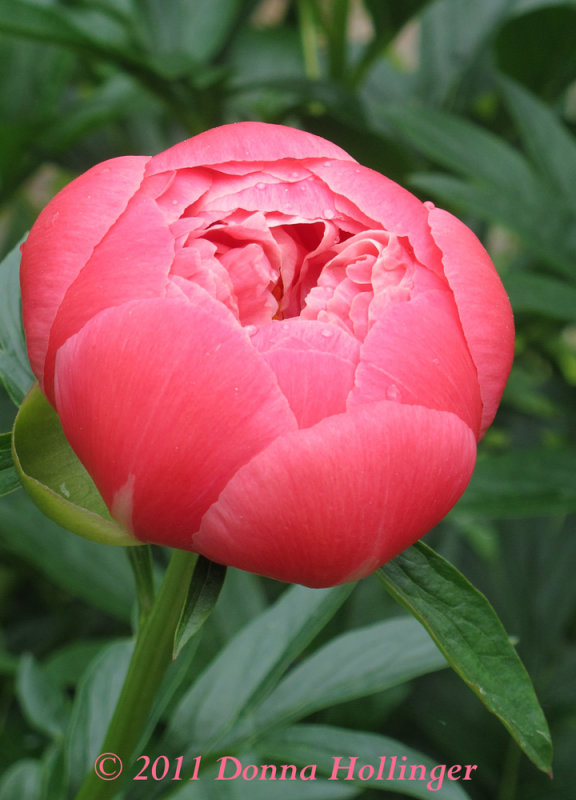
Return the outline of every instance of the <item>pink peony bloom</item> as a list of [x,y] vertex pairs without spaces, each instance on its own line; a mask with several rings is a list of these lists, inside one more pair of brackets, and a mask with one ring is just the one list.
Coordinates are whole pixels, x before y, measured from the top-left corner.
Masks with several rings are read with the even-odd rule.
[[43,211],[23,247],[22,276],[23,314],[31,364],[43,390],[58,413],[69,442],[93,478],[113,517],[139,540],[195,551],[217,562],[314,587],[333,585],[365,576],[420,538],[452,508],[466,487],[474,467],[477,442],[494,417],[512,361],[513,323],[508,300],[490,259],[473,233],[452,215],[418,199],[392,181],[358,163],[332,143],[292,128],[247,122],[215,128],[153,157],[122,157],[99,164],[67,186]]

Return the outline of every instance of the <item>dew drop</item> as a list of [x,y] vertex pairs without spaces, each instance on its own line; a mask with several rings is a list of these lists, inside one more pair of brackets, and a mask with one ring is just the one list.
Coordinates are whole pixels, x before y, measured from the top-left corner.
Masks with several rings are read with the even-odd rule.
[[324,338],[328,338],[332,337],[333,333],[332,329],[327,328],[323,328],[320,332],[320,333]]
[[332,208],[328,208],[323,210],[323,217],[326,219],[333,219],[335,215],[335,212]]
[[386,393],[387,399],[394,401],[400,400],[401,394],[399,388],[394,384],[392,384],[387,388]]
[[256,325],[250,324],[244,327],[246,332],[249,336],[253,336],[257,331],[258,330]]
[[264,190],[266,188],[266,184],[263,182],[260,182],[256,183],[256,189],[260,190]]

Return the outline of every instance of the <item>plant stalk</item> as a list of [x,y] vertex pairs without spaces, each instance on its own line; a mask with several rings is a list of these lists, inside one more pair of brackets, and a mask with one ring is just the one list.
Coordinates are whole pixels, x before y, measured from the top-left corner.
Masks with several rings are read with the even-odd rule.
[[[174,550],[164,578],[151,610],[139,633],[122,690],[100,752],[114,754],[122,760],[124,778],[133,765],[131,759],[142,734],[158,689],[171,662],[175,631],[194,570],[198,556],[189,552]],[[117,794],[120,782],[116,780],[103,780],[91,769],[74,800],[109,800]]]

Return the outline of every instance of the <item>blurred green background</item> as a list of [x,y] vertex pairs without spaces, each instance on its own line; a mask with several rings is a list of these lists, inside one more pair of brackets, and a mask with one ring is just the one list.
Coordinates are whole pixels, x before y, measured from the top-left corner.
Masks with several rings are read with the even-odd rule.
[[[20,240],[50,197],[69,180],[98,161],[123,154],[151,154],[215,125],[248,118],[297,126],[333,140],[362,162],[459,215],[476,231],[493,257],[514,306],[517,330],[517,357],[497,420],[481,445],[477,470],[467,493],[446,521],[426,538],[486,593],[500,615],[530,673],[552,729],[556,750],[554,782],[538,773],[476,699],[448,670],[315,712],[308,722],[392,736],[441,763],[478,763],[478,773],[465,791],[477,800],[569,800],[576,795],[576,274],[576,0],[299,0],[0,0],[0,251],[4,255]],[[56,773],[73,693],[90,661],[112,642],[129,635],[134,585],[123,553],[80,540],[44,520],[19,491],[0,500],[0,776],[0,799],[49,800],[66,796],[49,781]],[[208,663],[223,641],[279,595],[279,584],[235,573],[207,630],[194,668]],[[366,625],[398,612],[375,580],[364,580],[322,636]],[[387,790],[329,783],[315,798],[400,796]],[[216,797],[283,797],[288,788],[229,785]],[[0,397],[0,431],[10,430],[15,410],[7,394]],[[146,785],[144,796],[152,798],[159,787]]]

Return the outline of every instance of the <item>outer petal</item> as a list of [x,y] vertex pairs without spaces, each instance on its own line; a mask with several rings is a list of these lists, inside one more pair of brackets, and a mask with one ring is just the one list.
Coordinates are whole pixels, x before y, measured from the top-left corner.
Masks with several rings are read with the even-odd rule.
[[476,365],[484,407],[481,430],[481,436],[494,418],[512,364],[514,345],[514,329],[512,312],[509,301],[498,275],[487,253],[472,231],[450,213],[434,208],[429,211],[430,227],[434,238],[443,255],[444,272],[454,294],[460,318],[472,357]]
[[478,435],[482,411],[482,407],[476,370],[468,349],[450,291],[434,290],[415,295],[410,301],[393,304],[385,310],[370,331],[361,349],[360,363],[356,374],[355,387],[349,399],[349,406],[385,399],[456,413]]
[[152,158],[146,174],[150,174],[187,167],[223,164],[227,162],[272,162],[287,158],[305,159],[324,158],[333,158],[354,161],[350,155],[336,145],[316,135],[285,126],[259,122],[240,122],[214,128],[176,145]]
[[21,276],[24,324],[32,369],[42,384],[44,364],[51,325],[66,291],[90,256],[94,248],[124,209],[141,182],[149,158],[136,156],[113,159],[97,165],[66,186],[42,211],[22,248]]
[[347,398],[354,384],[354,377],[359,355],[359,344],[355,339],[331,324],[297,319],[289,319],[270,323],[261,327],[251,339],[277,377],[279,387],[288,400],[301,429],[315,424],[325,417],[345,411]]
[[64,342],[71,336],[76,333],[94,316],[105,309],[135,299],[163,296],[174,255],[174,242],[160,210],[150,198],[135,195],[125,210],[94,249],[91,256],[67,291],[53,322],[45,365],[45,392],[50,400],[53,393],[53,373],[56,354]]
[[276,578],[316,587],[329,586],[363,577],[421,537],[449,511],[466,487],[475,462],[475,438],[467,425],[454,415],[418,407],[382,402],[329,418],[313,427],[283,436],[239,470],[204,517],[199,533],[192,538],[193,549],[216,561]]
[[228,310],[197,288],[195,302],[180,300],[139,300],[101,312],[63,346],[57,357],[55,394],[58,410],[66,436],[93,478],[113,516],[140,539],[190,549],[192,533],[198,529],[201,517],[236,471],[279,435],[296,429],[296,422],[270,371]]

